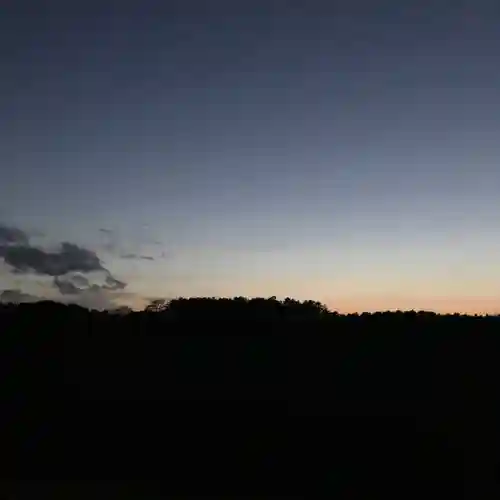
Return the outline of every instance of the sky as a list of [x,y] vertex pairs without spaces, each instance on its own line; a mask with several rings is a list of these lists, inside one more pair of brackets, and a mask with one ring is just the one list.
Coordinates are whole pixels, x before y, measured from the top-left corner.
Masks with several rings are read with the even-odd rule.
[[341,312],[399,309],[423,309],[444,312],[500,312],[500,31],[500,4],[495,0],[388,1],[358,0],[251,0],[88,1],[84,2],[17,0],[3,5],[0,20],[0,285],[1,297],[46,298],[76,302],[93,307],[125,304],[140,308],[152,298],[186,296],[274,296],[318,300]]

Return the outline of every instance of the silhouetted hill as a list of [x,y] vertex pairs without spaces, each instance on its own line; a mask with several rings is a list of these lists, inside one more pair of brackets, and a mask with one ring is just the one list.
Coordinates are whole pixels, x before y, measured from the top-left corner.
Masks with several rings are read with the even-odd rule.
[[159,494],[303,495],[326,494],[339,498],[418,497],[425,495],[480,497],[497,494],[499,390],[500,318],[409,312],[344,315],[331,312],[318,302],[268,299],[198,299],[156,302],[142,312],[123,314],[93,311],[49,302],[0,306],[0,369],[2,388],[1,476],[16,485],[38,480],[77,485],[113,480],[137,485],[130,492],[154,490]]

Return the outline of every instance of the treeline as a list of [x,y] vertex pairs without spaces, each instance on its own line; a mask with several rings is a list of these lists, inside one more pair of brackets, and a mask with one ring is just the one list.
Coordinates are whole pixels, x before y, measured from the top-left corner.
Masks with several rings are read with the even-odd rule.
[[105,311],[89,310],[74,304],[66,304],[50,301],[41,301],[34,303],[0,303],[0,313],[4,322],[10,318],[34,316],[42,317],[46,319],[75,317],[80,319],[84,317],[93,322],[91,326],[98,326],[98,321],[105,321],[118,316],[128,319],[151,318],[151,313],[162,313],[154,319],[172,323],[183,321],[233,321],[240,322],[249,320],[264,321],[311,321],[316,323],[325,320],[356,324],[367,322],[372,326],[381,320],[387,323],[393,322],[396,327],[402,323],[437,324],[474,325],[483,328],[500,324],[500,315],[470,315],[458,313],[443,314],[427,311],[384,311],[342,314],[329,310],[327,306],[318,301],[310,300],[301,301],[289,298],[279,301],[276,297],[264,298],[248,298],[244,297],[224,298],[195,297],[169,300],[160,299],[154,300],[142,311],[134,311],[127,306]]
[[500,364],[500,317],[492,316],[441,315],[420,311],[341,315],[316,302],[272,299],[180,299],[154,302],[143,311],[89,311],[81,307],[50,302],[0,306],[0,355],[2,455],[0,474],[4,479],[81,481],[134,480],[161,489],[164,494],[299,495],[326,493],[342,498],[372,498],[380,492],[406,498],[430,493],[473,496],[494,492],[497,496],[499,445],[498,435]]

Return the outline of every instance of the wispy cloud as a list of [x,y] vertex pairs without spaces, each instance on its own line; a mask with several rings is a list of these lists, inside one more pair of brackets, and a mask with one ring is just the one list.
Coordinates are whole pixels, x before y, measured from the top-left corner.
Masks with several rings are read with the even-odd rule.
[[130,254],[125,254],[121,255],[122,260],[123,259],[136,260],[142,260],[153,261],[156,259],[155,258],[151,256],[129,253]]

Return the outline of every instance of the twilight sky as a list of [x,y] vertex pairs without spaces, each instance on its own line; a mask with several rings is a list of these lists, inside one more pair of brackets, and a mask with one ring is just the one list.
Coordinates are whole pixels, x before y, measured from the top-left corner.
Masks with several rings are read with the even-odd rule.
[[402,1],[336,0],[179,0],[61,1],[20,0],[5,3],[0,14],[0,258],[0,280],[4,298],[17,295],[58,298],[90,305],[126,303],[140,308],[147,298],[200,295],[288,296],[319,300],[340,311],[402,309],[473,312],[500,312],[500,3],[496,0]]

